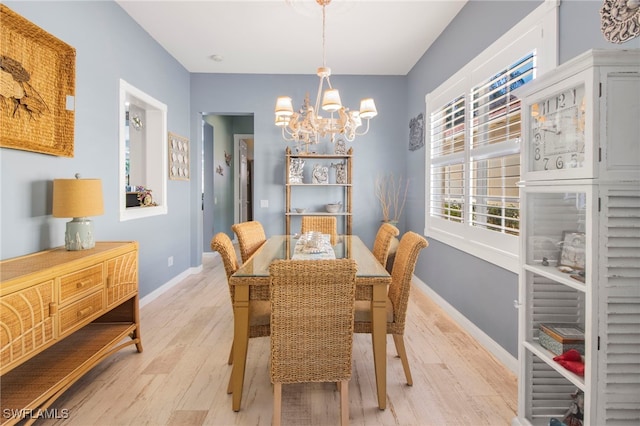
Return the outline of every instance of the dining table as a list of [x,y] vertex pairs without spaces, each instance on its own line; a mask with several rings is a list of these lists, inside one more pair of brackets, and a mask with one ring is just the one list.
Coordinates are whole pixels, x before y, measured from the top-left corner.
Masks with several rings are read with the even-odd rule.
[[[229,278],[234,290],[234,328],[233,363],[231,380],[232,406],[233,411],[240,411],[249,337],[249,306],[252,300],[270,300],[270,288],[269,266],[276,259],[303,259],[326,258],[326,253],[310,254],[305,255],[300,249],[300,235],[273,235]],[[383,411],[386,407],[386,303],[388,286],[391,282],[391,276],[357,235],[340,235],[335,244],[331,246],[334,258],[350,258],[355,260],[357,265],[356,282],[356,300],[367,300],[371,302],[372,322],[372,342],[378,406]]]

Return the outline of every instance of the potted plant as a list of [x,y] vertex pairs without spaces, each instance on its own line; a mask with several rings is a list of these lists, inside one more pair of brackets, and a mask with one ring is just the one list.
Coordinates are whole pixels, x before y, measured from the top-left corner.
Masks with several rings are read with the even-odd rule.
[[393,224],[397,224],[404,208],[408,191],[409,182],[408,178],[406,181],[401,177],[397,178],[392,174],[388,175],[376,177],[375,188],[375,194],[381,205],[382,217],[382,222],[389,222]]

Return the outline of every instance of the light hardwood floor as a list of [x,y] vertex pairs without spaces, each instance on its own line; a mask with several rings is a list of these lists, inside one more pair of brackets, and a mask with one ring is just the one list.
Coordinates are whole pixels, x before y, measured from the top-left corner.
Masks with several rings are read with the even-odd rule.
[[[133,349],[124,349],[100,364],[67,391],[51,408],[67,409],[70,417],[64,420],[44,420],[42,425],[270,425],[272,416],[272,387],[269,377],[269,338],[250,339],[241,412],[232,412],[231,396],[226,393],[231,368],[227,362],[233,331],[231,305],[223,266],[218,256],[205,258],[202,273],[191,276],[141,309],[141,327],[144,352],[139,354]],[[392,339],[388,336],[387,410],[377,409],[370,335],[354,335],[353,374],[349,387],[351,425],[509,425],[517,409],[517,378],[452,321],[439,307],[415,288],[411,295],[405,339],[414,382],[412,388],[406,385],[400,361],[396,356]],[[333,384],[283,385],[283,425],[339,425],[339,392]]]

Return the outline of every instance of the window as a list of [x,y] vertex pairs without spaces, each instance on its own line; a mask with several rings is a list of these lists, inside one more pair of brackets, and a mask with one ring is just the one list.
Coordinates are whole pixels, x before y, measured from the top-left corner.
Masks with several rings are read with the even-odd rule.
[[548,0],[506,34],[438,88],[426,96],[426,110],[429,124],[427,157],[425,234],[464,251],[515,272],[518,267],[519,203],[520,155],[520,101],[517,90],[534,79],[538,75],[554,68],[557,63],[557,0]]

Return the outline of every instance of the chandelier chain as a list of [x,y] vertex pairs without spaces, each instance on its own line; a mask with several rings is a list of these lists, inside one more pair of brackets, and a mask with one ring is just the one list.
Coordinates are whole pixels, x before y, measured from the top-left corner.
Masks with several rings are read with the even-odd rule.
[[323,16],[322,25],[322,55],[323,59],[322,66],[326,68],[326,54],[325,39],[326,17],[326,5],[322,4],[322,18]]

